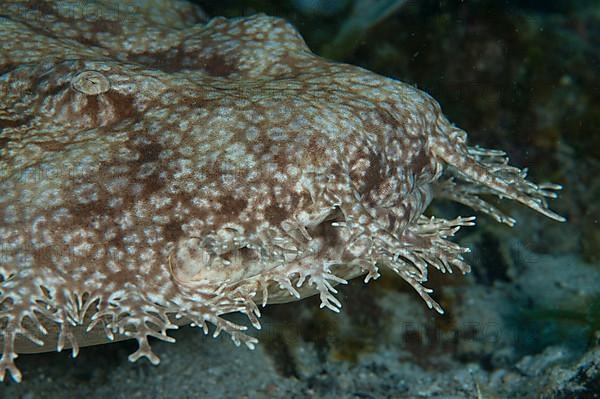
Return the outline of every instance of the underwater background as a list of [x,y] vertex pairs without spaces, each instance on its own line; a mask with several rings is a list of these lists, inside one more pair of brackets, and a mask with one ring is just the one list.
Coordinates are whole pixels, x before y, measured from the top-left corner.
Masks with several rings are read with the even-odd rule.
[[[515,166],[529,168],[533,182],[552,181],[565,187],[551,207],[569,220],[559,224],[520,206],[508,205],[502,209],[519,221],[513,229],[480,215],[477,228],[464,228],[458,239],[473,251],[467,257],[473,272],[465,276],[431,273],[428,285],[447,313],[441,316],[427,308],[413,290],[399,278],[388,274],[366,286],[359,278],[338,290],[343,307],[340,315],[319,308],[318,298],[264,308],[261,332],[254,332],[261,342],[253,352],[233,346],[228,337],[209,338],[188,327],[172,333],[178,344],[152,343],[162,362],[157,368],[144,361],[131,364],[126,358],[138,345],[131,341],[82,349],[77,359],[70,359],[70,352],[19,356],[25,382],[21,384],[0,383],[0,398],[108,397],[113,398],[471,398],[600,398],[600,1],[473,0],[469,1],[411,0],[292,0],[286,1],[196,0],[208,16],[243,16],[260,12],[286,18],[298,28],[311,49],[324,57],[360,66],[377,73],[414,84],[439,101],[446,116],[469,134],[469,142],[506,151]],[[429,212],[442,216],[471,215],[472,211],[455,204],[435,201]]]

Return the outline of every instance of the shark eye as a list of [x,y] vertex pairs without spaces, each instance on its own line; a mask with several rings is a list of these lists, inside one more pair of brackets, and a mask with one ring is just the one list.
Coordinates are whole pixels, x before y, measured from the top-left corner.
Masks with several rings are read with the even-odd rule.
[[108,78],[98,71],[89,70],[78,73],[71,82],[71,87],[75,90],[86,95],[97,95],[109,91],[111,86]]

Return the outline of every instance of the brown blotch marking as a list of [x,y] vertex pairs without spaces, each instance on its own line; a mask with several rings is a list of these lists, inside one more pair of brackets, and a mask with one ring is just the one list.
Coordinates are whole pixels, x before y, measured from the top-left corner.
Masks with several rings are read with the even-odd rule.
[[27,254],[32,256],[35,263],[36,267],[47,267],[52,264],[52,260],[57,256],[65,255],[65,254],[69,253],[69,248],[65,246],[59,245],[50,245],[37,248],[27,248],[27,250],[31,250],[31,254]]
[[144,188],[141,194],[141,198],[148,198],[153,194],[157,192],[162,190],[165,186],[166,182],[161,179],[158,173],[154,173],[148,177],[143,180]]
[[111,209],[107,205],[106,201],[100,196],[99,200],[85,204],[73,202],[69,209],[74,218],[75,221],[81,221],[81,226],[88,223],[84,221],[90,221],[94,217],[105,214]]
[[301,194],[293,192],[292,191],[289,195],[290,201],[289,207],[292,209],[297,209],[302,200],[306,199],[311,197],[307,194]]
[[[84,115],[89,114],[92,118],[92,122],[94,126],[98,126],[101,122],[99,119],[100,111],[100,107],[106,107],[106,105],[101,105],[100,96],[107,100],[107,102],[111,104],[114,111],[114,116],[112,120],[106,121],[106,125],[109,125],[131,117],[139,117],[134,105],[134,97],[130,95],[125,95],[110,89],[108,92],[96,95],[89,95],[85,96],[85,104],[81,110],[77,115]],[[54,89],[50,92],[46,93],[46,95],[52,95],[58,93],[59,89],[65,87],[65,84]]]
[[4,119],[0,118],[0,131],[5,128],[14,128],[26,125],[34,118],[30,115],[28,115],[24,117],[19,119],[14,120],[12,119]]
[[[63,180],[64,199],[70,216],[68,224],[65,228],[75,230],[74,226],[81,226],[89,230],[89,223],[91,223],[100,216],[109,215],[113,215],[117,210],[108,206],[109,195],[102,187],[102,181],[103,177],[108,175],[107,166],[104,162],[101,163],[99,172],[92,176],[85,170],[77,172],[65,165],[61,168],[57,165],[53,165],[53,170],[47,178],[56,179],[62,176]],[[96,188],[97,192],[97,200],[86,203],[81,203],[74,193],[74,189],[86,183],[94,182],[98,183]],[[43,146],[44,150],[50,152],[59,152],[67,145],[56,141],[51,141],[45,142],[41,141],[35,144]],[[51,209],[47,209],[47,213],[51,214]]]
[[276,164],[284,170],[289,164],[289,157],[285,154],[283,150],[281,150],[276,153],[273,160]]
[[230,75],[238,69],[223,56],[218,54],[214,54],[209,57],[205,59],[200,59],[195,67],[202,69],[212,76],[221,77],[226,77]]
[[111,274],[110,276],[110,280],[111,282],[115,282],[120,285],[122,283],[130,282],[135,280],[135,278],[133,278],[134,272],[130,271],[127,269],[121,269],[116,272]]
[[[298,69],[297,65],[298,63],[298,58],[288,51],[281,56],[280,57],[278,61],[279,64],[284,65],[290,68],[291,72],[291,74],[295,74]],[[290,75],[290,73],[289,72],[285,72],[280,74],[274,75],[274,77],[285,76]]]
[[10,140],[11,139],[7,138],[0,137],[0,150],[1,150],[6,147]]
[[140,154],[140,158],[134,162],[141,164],[149,162],[154,162],[159,160],[159,156],[164,148],[161,144],[155,143],[146,144],[141,146],[137,148]]
[[[55,86],[50,87],[47,91],[42,94],[44,94],[43,96],[39,96],[40,98],[39,102],[41,103],[41,100],[45,97],[49,96],[53,96],[69,88],[69,83],[62,83]],[[60,71],[56,70],[57,74],[58,73]]]
[[112,20],[104,19],[100,20],[94,21],[90,23],[90,31],[95,34],[98,33],[104,33],[108,32],[114,35],[121,35],[123,32],[121,24]]
[[0,129],[9,128],[14,128],[26,123],[25,120],[14,120],[4,119],[0,119]]
[[247,205],[247,201],[240,198],[236,198],[231,195],[225,195],[220,197],[217,201],[221,204],[221,214],[225,216],[232,217],[236,217],[245,209]]
[[410,165],[412,170],[417,176],[421,174],[426,168],[430,163],[430,158],[423,148],[411,161]]
[[46,141],[36,142],[37,146],[38,145],[46,151],[49,152],[59,152],[65,149],[66,145],[63,143],[53,140],[51,141]]
[[265,208],[265,217],[268,222],[275,226],[279,226],[281,222],[288,218],[288,213],[286,209],[280,206],[276,203],[273,203]]
[[317,143],[318,137],[318,135],[317,135],[312,134],[310,139],[309,142],[309,147],[308,145],[309,152],[312,158],[312,160],[316,161],[316,165],[317,164],[325,157],[325,150],[322,146]]
[[85,96],[85,104],[81,111],[82,115],[89,114],[92,118],[92,122],[94,126],[98,126],[99,108],[99,103],[97,95]]
[[372,151],[369,155],[369,166],[364,177],[362,178],[364,182],[364,186],[362,186],[359,192],[362,194],[368,193],[376,187],[380,185],[384,179],[381,173],[380,158],[378,154]]
[[[159,161],[160,152],[165,148],[158,143],[151,143],[149,144],[145,144],[134,147],[133,150],[137,151],[140,155],[138,159],[130,162],[131,168],[134,172],[132,172],[133,175],[137,174],[142,165],[146,163]],[[165,186],[166,182],[161,179],[158,171],[145,178],[136,180],[144,184],[143,190],[139,195],[140,197],[147,198],[154,193],[158,192]]]
[[176,221],[172,221],[168,223],[163,227],[163,234],[166,241],[171,242],[177,242],[184,233],[181,227],[181,223]]
[[184,53],[181,43],[178,47],[168,49],[164,51],[152,53],[148,52],[144,52],[137,54],[131,54],[128,56],[128,60],[144,65],[151,68],[160,70],[169,73],[180,71],[182,69]]
[[114,108],[116,113],[115,122],[128,118],[133,117],[138,117],[138,113],[134,105],[134,97],[130,95],[125,95],[117,92],[113,90],[111,90],[101,95],[106,96]]

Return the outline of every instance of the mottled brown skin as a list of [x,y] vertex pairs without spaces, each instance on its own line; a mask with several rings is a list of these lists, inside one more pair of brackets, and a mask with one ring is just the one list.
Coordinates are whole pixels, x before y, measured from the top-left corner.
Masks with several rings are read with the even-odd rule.
[[[258,328],[258,303],[283,302],[318,293],[325,308],[340,309],[333,286],[360,275],[377,279],[379,266],[389,267],[411,284],[430,306],[442,311],[420,284],[426,281],[428,265],[449,272],[452,266],[468,271],[461,254],[468,251],[447,240],[462,225],[473,225],[473,218],[446,220],[421,216],[433,197],[450,197],[512,225],[513,221],[477,196],[478,192],[512,198],[560,221],[544,204],[556,186],[537,186],[525,180],[525,174],[507,165],[503,153],[466,146],[466,134],[449,123],[432,97],[410,86],[349,65],[330,62],[311,53],[295,29],[283,20],[262,15],[232,20],[217,18],[199,25],[202,14],[186,3],[164,2],[164,11],[151,2],[111,19],[113,7],[99,3],[100,17],[91,20],[66,13],[63,2],[25,1],[5,9],[0,18],[0,244],[0,328],[3,333],[0,381],[7,369],[17,382],[22,378],[13,358],[37,345],[41,351],[86,345],[122,338],[137,338],[140,347],[130,360],[144,356],[158,364],[147,340],[148,335],[172,342],[166,330],[191,322],[207,330],[207,321],[250,347],[257,341],[241,332],[244,328],[219,317],[230,312],[244,312]],[[22,10],[39,11],[48,18],[33,18]]]

